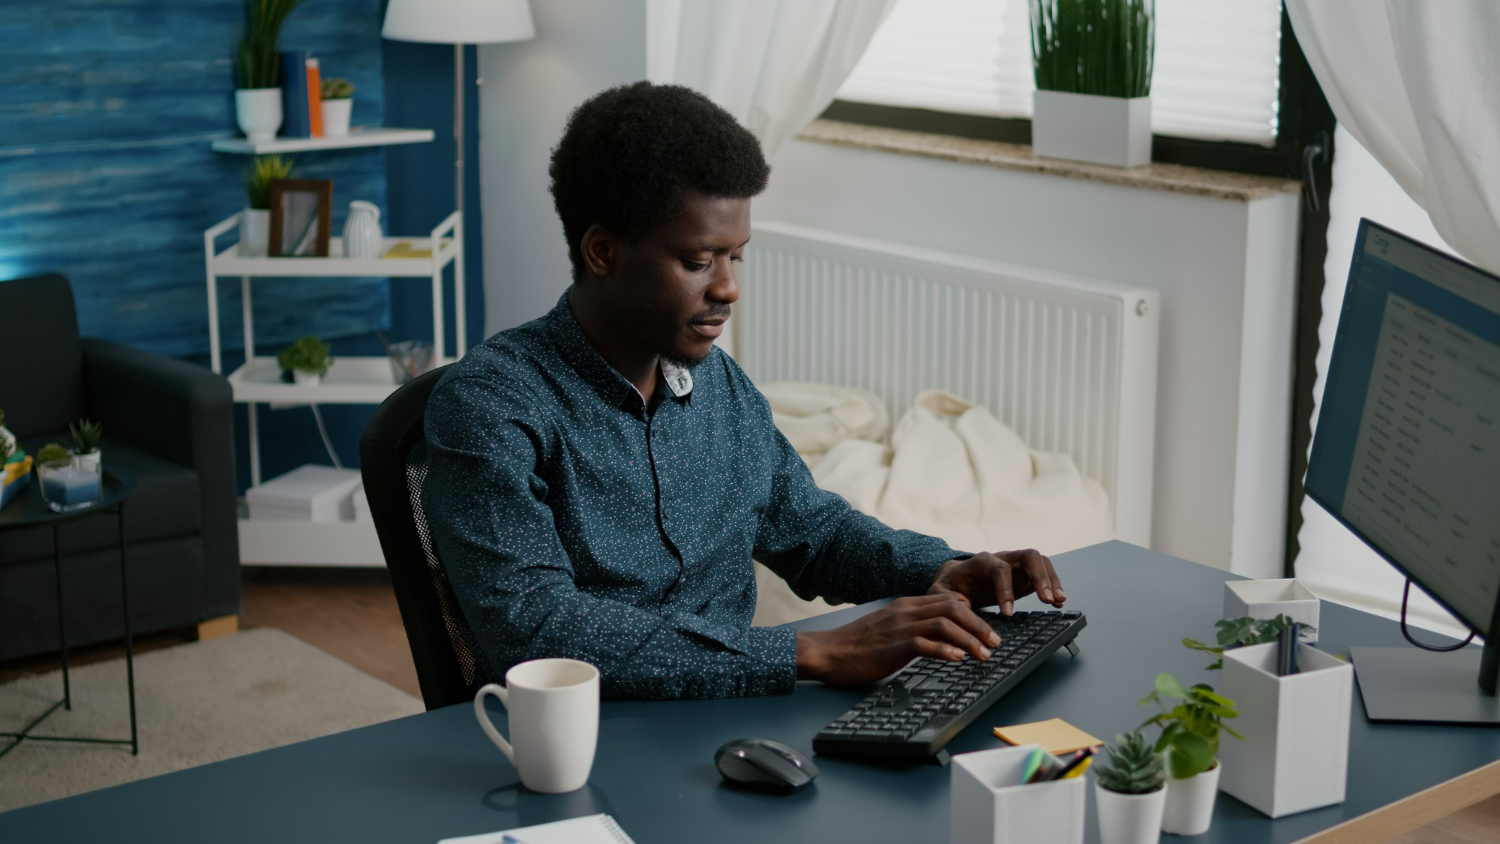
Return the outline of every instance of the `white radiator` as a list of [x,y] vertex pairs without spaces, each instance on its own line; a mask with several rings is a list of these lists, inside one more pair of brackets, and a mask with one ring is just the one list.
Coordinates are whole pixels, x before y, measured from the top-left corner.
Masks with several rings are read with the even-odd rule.
[[784,223],[757,224],[740,273],[741,297],[736,309],[732,346],[737,360],[755,382],[788,380],[818,382],[867,389],[884,399],[894,423],[922,389],[939,388],[984,405],[1035,449],[1064,452],[1109,492],[1118,538],[1144,546],[1150,545],[1159,298],[1156,291],[862,239]]

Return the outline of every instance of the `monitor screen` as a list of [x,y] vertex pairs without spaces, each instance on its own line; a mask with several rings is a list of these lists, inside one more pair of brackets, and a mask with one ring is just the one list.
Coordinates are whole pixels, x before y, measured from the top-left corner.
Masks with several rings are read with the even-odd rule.
[[1366,220],[1360,225],[1305,483],[1306,493],[1473,629],[1488,635],[1500,589],[1500,279]]

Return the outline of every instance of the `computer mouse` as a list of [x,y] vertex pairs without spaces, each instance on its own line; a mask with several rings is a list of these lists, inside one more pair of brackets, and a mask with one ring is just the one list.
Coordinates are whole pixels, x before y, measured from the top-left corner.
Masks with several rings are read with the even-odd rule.
[[781,742],[763,738],[745,738],[731,741],[720,747],[715,755],[716,767],[728,783],[744,788],[786,794],[792,793],[804,787],[818,775],[817,767],[805,755]]

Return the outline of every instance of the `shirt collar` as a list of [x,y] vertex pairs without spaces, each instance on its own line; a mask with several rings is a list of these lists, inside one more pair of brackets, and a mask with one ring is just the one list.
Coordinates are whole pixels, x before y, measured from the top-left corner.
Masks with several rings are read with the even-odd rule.
[[[546,318],[549,334],[564,360],[612,406],[624,407],[630,399],[644,404],[639,392],[631,382],[619,373],[602,357],[583,332],[572,312],[566,292]],[[688,399],[693,389],[693,380],[689,369],[663,359],[660,367],[661,375],[671,395],[677,399]]]

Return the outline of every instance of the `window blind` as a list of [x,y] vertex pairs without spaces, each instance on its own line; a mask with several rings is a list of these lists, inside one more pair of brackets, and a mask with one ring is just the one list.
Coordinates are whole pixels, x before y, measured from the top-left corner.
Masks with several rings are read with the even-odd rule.
[[[1028,0],[899,0],[837,97],[842,100],[989,116],[1030,118],[1033,87],[1032,65]],[[1156,52],[1152,91],[1155,134],[1211,140],[1226,140],[1273,146],[1276,140],[1281,8],[1280,0],[1156,0]]]

